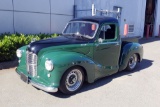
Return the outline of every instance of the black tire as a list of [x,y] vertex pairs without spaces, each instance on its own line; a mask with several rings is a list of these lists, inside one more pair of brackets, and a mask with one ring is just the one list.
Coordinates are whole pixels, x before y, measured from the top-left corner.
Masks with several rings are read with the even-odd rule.
[[132,54],[134,55],[131,55],[128,61],[128,63],[126,69],[126,70],[131,71],[134,69],[135,69],[135,68],[137,64],[138,59],[137,54]]
[[62,77],[59,89],[60,89],[61,92],[65,94],[73,94],[77,92],[82,86],[84,81],[84,74],[83,70],[79,67],[75,67],[73,68],[72,68],[66,71]]

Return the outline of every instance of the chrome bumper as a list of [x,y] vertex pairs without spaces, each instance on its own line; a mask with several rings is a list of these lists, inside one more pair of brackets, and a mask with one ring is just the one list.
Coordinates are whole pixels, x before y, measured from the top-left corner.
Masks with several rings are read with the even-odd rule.
[[58,88],[52,87],[47,87],[41,84],[37,83],[34,82],[30,80],[30,82],[29,83],[33,86],[47,92],[57,92],[58,90]]
[[[37,88],[47,92],[57,92],[58,90],[58,88],[52,87],[48,87],[44,85],[37,83],[29,79],[27,83],[28,83]],[[19,76],[21,75],[17,72],[17,68],[16,67],[16,71]]]

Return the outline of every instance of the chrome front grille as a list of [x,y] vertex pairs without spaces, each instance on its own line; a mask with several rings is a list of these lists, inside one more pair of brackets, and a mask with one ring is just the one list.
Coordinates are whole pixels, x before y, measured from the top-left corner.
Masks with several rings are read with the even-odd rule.
[[31,52],[29,52],[27,51],[26,55],[27,55],[26,59],[27,69],[28,74],[29,74],[34,77],[35,76],[37,75],[37,55]]

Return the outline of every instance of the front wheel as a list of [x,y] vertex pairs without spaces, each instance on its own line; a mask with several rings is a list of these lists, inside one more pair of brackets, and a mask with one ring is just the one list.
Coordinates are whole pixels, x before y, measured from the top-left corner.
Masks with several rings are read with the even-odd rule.
[[61,80],[60,88],[59,88],[61,92],[63,92],[65,94],[73,94],[77,92],[81,87],[83,85],[84,79],[84,74],[83,70],[79,67],[75,67],[73,68],[72,68],[66,71]]
[[130,71],[134,69],[136,67],[137,63],[137,61],[138,59],[136,54],[132,54],[134,55],[131,55],[128,62],[127,67],[126,69]]

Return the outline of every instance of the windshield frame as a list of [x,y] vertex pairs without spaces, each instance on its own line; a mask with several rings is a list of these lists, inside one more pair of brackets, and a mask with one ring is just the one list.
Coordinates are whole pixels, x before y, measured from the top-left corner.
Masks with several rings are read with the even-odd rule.
[[99,26],[99,24],[94,22],[88,21],[71,21],[69,22],[68,22],[62,32],[63,35],[71,35],[76,33],[64,33],[64,32],[68,25],[69,24],[73,22],[74,23],[75,22],[79,22],[86,23],[95,24],[97,26],[94,34],[92,37],[87,36],[83,36],[89,39],[93,39],[95,36],[98,30]]

